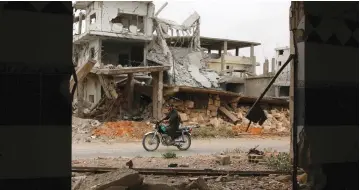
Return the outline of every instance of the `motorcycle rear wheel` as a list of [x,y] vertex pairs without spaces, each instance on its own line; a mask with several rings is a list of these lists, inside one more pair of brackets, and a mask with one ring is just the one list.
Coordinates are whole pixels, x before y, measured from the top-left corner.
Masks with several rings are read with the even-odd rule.
[[[159,148],[160,141],[159,137],[157,135],[154,134],[156,133],[150,133],[146,135],[143,138],[142,143],[143,147],[145,150],[150,152],[153,151],[157,150],[158,146]],[[153,143],[155,144],[155,148],[152,149],[146,146],[146,144],[151,142],[152,139],[153,140],[152,144]],[[155,135],[155,137],[153,136]],[[149,140],[150,142],[148,142]],[[154,137],[154,140],[153,138]]]

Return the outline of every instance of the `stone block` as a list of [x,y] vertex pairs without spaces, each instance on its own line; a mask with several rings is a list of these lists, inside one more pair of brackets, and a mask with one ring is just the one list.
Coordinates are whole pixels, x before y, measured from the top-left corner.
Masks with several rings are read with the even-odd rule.
[[213,111],[217,111],[218,109],[218,107],[214,105],[208,105],[208,110]]
[[87,177],[83,182],[79,188],[79,190],[88,190],[91,186],[95,190],[105,190],[111,187],[115,186],[116,187],[120,187],[118,186],[133,188],[131,187],[137,188],[142,185],[144,179],[143,177],[139,175],[139,173],[133,170],[129,169],[119,169],[119,170],[102,174],[100,174],[92,176]]
[[213,117],[216,117],[217,115],[217,111],[211,111],[210,115]]
[[217,158],[217,162],[221,165],[230,165],[231,161],[230,156],[228,155],[217,155],[216,158]]
[[180,117],[183,122],[190,120],[189,119],[187,115],[187,114],[179,112]]
[[216,107],[220,107],[221,103],[221,101],[220,100],[216,100],[215,99],[214,104]]
[[213,105],[214,103],[213,99],[209,98],[208,105]]
[[144,184],[141,189],[142,190],[176,190],[176,188],[168,185],[166,184]]
[[262,155],[261,155],[252,154],[248,155],[248,162],[253,163],[259,163],[264,161],[264,156]]
[[185,107],[190,108],[194,108],[194,102],[189,100],[186,100],[185,103]]

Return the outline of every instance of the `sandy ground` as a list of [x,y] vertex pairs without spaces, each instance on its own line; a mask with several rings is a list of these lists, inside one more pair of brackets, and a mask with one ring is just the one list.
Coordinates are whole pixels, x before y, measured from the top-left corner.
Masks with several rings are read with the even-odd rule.
[[162,154],[169,151],[173,151],[179,156],[208,155],[221,152],[227,149],[233,150],[234,149],[238,149],[244,151],[248,151],[249,149],[259,145],[258,149],[272,149],[281,152],[288,152],[290,148],[290,141],[289,137],[279,137],[275,138],[263,138],[259,139],[255,138],[247,138],[225,139],[193,139],[191,147],[186,151],[180,151],[175,147],[165,147],[160,145],[157,151],[151,152],[144,151],[141,141],[131,142],[111,142],[105,143],[101,142],[81,143],[72,144],[72,155],[73,159],[90,159],[100,157],[111,157],[115,158],[120,157],[134,157],[138,156],[145,157],[161,157]]
[[[270,175],[266,177],[251,177],[229,176],[213,176],[215,177],[202,176],[206,181],[206,183],[210,190],[291,190],[292,188],[291,175]],[[181,184],[187,184],[192,183],[190,182],[198,177],[174,176],[163,176],[145,175],[143,182],[147,184],[166,184],[170,186],[177,187],[181,186]],[[113,176],[105,176],[98,175],[97,180],[108,180],[105,178],[113,178]],[[73,186],[76,182],[75,178],[73,180]]]
[[252,170],[256,171],[265,170],[272,170],[264,165],[260,164],[254,164],[248,163],[246,153],[228,153],[231,157],[231,165],[221,165],[215,161],[217,160],[215,155],[200,155],[184,157],[180,157],[167,159],[159,157],[146,157],[124,158],[104,158],[100,157],[92,159],[77,159],[72,162],[73,166],[91,166],[106,167],[127,168],[126,163],[130,160],[132,160],[134,168],[168,168],[168,164],[178,164],[178,167],[182,168],[193,169],[207,169],[230,170],[241,170],[248,171]]

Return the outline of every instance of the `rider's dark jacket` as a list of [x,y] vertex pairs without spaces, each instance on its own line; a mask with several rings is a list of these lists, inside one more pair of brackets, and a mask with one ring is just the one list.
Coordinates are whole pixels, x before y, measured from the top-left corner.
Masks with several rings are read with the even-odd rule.
[[181,124],[181,119],[179,114],[178,114],[177,110],[173,109],[167,114],[167,116],[163,119],[168,120],[169,120],[169,124],[168,129],[167,129],[169,133],[175,133],[179,128],[180,122]]

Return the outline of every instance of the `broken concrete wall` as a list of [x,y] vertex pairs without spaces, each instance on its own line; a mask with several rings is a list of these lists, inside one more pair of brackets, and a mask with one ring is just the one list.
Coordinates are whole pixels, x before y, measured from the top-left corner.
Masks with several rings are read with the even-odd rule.
[[[85,10],[81,10],[84,12],[84,16],[81,17],[85,20],[83,22],[79,22],[79,17],[74,20],[75,29],[76,31],[72,33],[75,35],[75,41],[85,36],[86,36],[90,33],[98,35],[114,37],[118,37],[117,34],[129,38],[134,38],[146,40],[149,40],[153,33],[153,22],[151,18],[154,16],[154,4],[150,2],[140,1],[94,1],[96,2],[91,2]],[[79,27],[84,28],[81,31],[81,35],[79,35]]]
[[[74,49],[73,60],[74,60],[76,65],[79,66],[80,66],[86,63],[89,59],[98,60],[99,56],[98,51],[99,53],[99,46],[100,42],[98,41],[101,39],[94,39],[96,40],[92,40],[87,43],[85,43],[78,45],[73,45]],[[97,62],[94,67],[99,67],[100,65],[101,64]]]
[[[273,77],[271,76],[258,76],[256,77],[252,77],[246,78],[245,83],[245,95],[248,96],[258,97],[263,91],[269,83]],[[275,97],[275,87],[273,86],[271,86],[267,93],[264,95],[270,97]]]
[[[230,69],[245,70],[249,72],[250,72],[252,68],[251,59],[248,57],[232,56],[226,55],[225,62],[225,69]],[[212,69],[218,72],[221,72],[221,58],[217,58],[215,59],[213,58],[209,60],[208,64],[210,69]],[[233,74],[237,74],[239,73],[235,73]]]
[[150,29],[152,24],[152,20],[148,18],[153,16],[153,6],[148,6],[149,2],[133,1],[106,1],[102,2],[98,1],[100,2],[95,2],[89,6],[86,12],[88,13],[86,18],[88,26],[89,26],[87,30],[96,31],[116,33],[128,33],[134,35],[143,35],[152,36],[152,31]]
[[239,83],[226,83],[228,84],[224,84],[222,88],[224,89],[222,90],[224,90],[237,93],[245,94],[245,84]]

